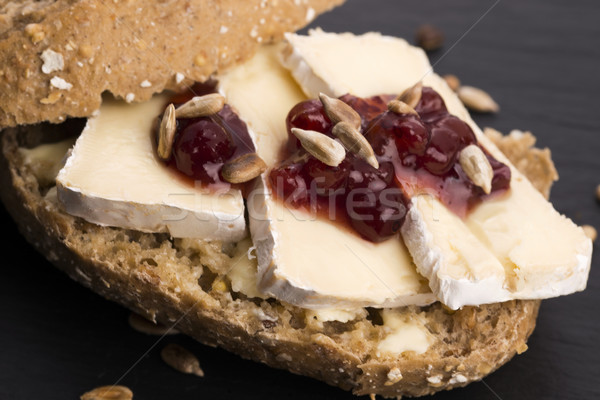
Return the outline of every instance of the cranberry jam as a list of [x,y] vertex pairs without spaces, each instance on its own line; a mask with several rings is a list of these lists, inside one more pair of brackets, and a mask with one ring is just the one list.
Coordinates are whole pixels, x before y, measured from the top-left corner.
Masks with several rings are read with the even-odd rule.
[[[248,153],[255,153],[255,148],[246,125],[237,115],[229,105],[225,104],[223,108],[216,114],[208,117],[190,118],[178,118],[176,131],[173,144],[172,156],[166,163],[189,178],[205,186],[212,186],[227,187],[231,185],[221,177],[221,168],[226,162]],[[170,100],[176,108],[196,96],[201,96],[216,92],[214,83],[195,84],[189,91],[174,95]]]
[[348,151],[343,162],[336,167],[329,167],[304,151],[297,138],[290,132],[292,128],[318,131],[333,138],[333,126],[319,100],[307,100],[296,105],[289,113],[286,121],[289,138],[284,162],[269,173],[272,190],[278,198],[293,207],[316,211],[321,217],[340,222],[352,228],[364,238],[373,242],[380,242],[396,234],[402,225],[412,197],[424,194],[433,195],[460,217],[465,217],[470,209],[488,197],[497,195],[509,188],[511,174],[510,169],[483,150],[493,169],[492,191],[488,196],[467,177],[458,160],[459,151],[469,145],[478,143],[471,128],[457,117],[450,115],[441,96],[430,87],[423,87],[421,98],[415,108],[417,114],[397,114],[387,110],[387,103],[397,96],[381,95],[365,98],[346,95],[339,97],[361,115],[361,131],[371,145],[379,162],[378,170]]

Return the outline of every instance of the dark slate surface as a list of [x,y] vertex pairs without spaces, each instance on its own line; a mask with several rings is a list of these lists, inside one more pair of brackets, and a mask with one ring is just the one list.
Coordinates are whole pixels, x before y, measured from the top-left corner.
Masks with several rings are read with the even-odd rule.
[[[493,126],[505,132],[514,128],[533,130],[540,146],[550,146],[561,177],[551,193],[556,207],[579,223],[588,223],[600,228],[600,205],[594,199],[594,189],[600,182],[600,103],[598,99],[600,64],[600,4],[595,0],[521,0],[387,1],[350,0],[348,4],[314,22],[327,30],[363,32],[374,30],[411,39],[416,28],[421,22],[433,22],[446,32],[447,43],[444,49],[431,56],[438,72],[458,74],[465,83],[486,88],[502,106],[502,112],[494,116],[475,116],[479,124]],[[134,332],[127,326],[127,310],[105,300],[74,283],[34,252],[18,234],[13,223],[2,209],[0,216],[5,238],[2,242],[3,260],[0,272],[0,314],[2,318],[0,333],[0,399],[71,399],[96,386],[115,382],[139,359],[138,364],[123,378],[122,383],[132,388],[136,399],[165,399],[230,398],[265,399],[285,398],[350,399],[350,394],[318,382],[243,360],[224,351],[203,346],[181,336],[165,339],[183,344],[198,355],[206,372],[205,378],[183,375],[164,365],[158,355],[162,342],[146,354],[156,339]],[[600,340],[599,336],[600,266],[596,256],[587,290],[583,293],[543,302],[537,326],[529,342],[529,350],[480,383],[437,395],[435,399],[600,399]]]

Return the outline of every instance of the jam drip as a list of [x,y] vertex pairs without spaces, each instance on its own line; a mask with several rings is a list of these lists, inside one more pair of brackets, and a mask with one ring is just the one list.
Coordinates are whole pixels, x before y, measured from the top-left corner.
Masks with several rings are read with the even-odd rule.
[[510,169],[483,150],[493,169],[492,192],[488,195],[469,179],[458,162],[459,152],[468,145],[477,145],[477,140],[471,128],[457,117],[450,115],[441,96],[431,88],[423,87],[421,99],[415,108],[417,114],[397,114],[387,110],[387,103],[397,96],[391,95],[380,95],[362,99],[348,94],[339,98],[361,115],[361,130],[373,148],[379,163],[378,170],[348,151],[344,162],[336,167],[327,166],[304,151],[298,140],[291,132],[292,128],[318,131],[333,138],[333,126],[319,100],[307,100],[296,105],[289,113],[286,121],[289,138],[284,162],[270,172],[270,182],[275,195],[290,206],[316,212],[323,218],[334,220],[349,227],[370,241],[380,242],[396,234],[402,225],[412,197],[424,194],[433,195],[460,217],[465,217],[472,208],[487,198],[503,192],[510,186]]
[[[188,178],[208,187],[228,188],[231,184],[225,181],[221,175],[222,166],[227,162],[246,154],[255,152],[255,148],[245,123],[241,120],[230,106],[226,104],[217,114],[206,117],[177,119],[177,127],[173,143],[172,157],[166,163]],[[216,91],[214,82],[195,85],[188,91],[174,95],[169,101],[177,107],[196,96],[201,96],[217,92]]]

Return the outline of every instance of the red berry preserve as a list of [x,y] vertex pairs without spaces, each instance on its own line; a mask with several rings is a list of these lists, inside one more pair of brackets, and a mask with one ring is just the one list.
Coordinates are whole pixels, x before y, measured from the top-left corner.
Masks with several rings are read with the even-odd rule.
[[404,221],[412,197],[423,193],[432,194],[456,214],[463,217],[475,206],[486,198],[503,192],[509,187],[511,174],[509,167],[496,160],[483,149],[493,169],[492,191],[488,196],[467,177],[457,160],[460,150],[472,144],[477,145],[477,139],[469,125],[449,113],[441,96],[431,88],[423,87],[421,98],[415,108],[417,114],[397,114],[387,110],[387,103],[396,96],[380,95],[362,99],[348,94],[339,98],[361,115],[361,131],[372,147],[379,162],[379,168],[375,168],[348,151],[344,161],[336,167],[330,167],[305,152],[298,140],[291,132],[292,128],[318,131],[332,138],[333,125],[319,100],[303,101],[291,109],[286,120],[288,139],[286,160],[270,172],[271,191],[282,201],[293,207],[315,210],[323,217],[345,224],[366,239],[375,242],[381,242],[397,234]]

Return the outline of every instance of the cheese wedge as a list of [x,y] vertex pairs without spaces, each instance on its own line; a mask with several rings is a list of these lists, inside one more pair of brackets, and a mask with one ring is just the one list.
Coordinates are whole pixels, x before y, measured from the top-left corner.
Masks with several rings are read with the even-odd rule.
[[229,190],[217,193],[198,187],[183,179],[157,159],[152,143],[151,130],[154,119],[160,114],[168,99],[164,96],[157,96],[147,102],[138,104],[127,104],[123,101],[105,100],[97,115],[89,119],[72,152],[57,178],[57,192],[60,203],[67,212],[97,224],[138,230],[148,232],[166,232],[175,237],[188,237],[237,241],[246,236],[243,199],[240,190]]
[[510,166],[512,174],[511,187],[507,195],[481,204],[463,220],[452,214],[436,199],[425,196],[415,198],[402,230],[402,236],[420,272],[429,279],[430,287],[439,299],[453,309],[468,305],[477,305],[515,299],[535,299],[553,297],[579,291],[585,288],[591,262],[592,243],[578,226],[556,211],[533,187],[527,180],[485,136],[475,124],[462,104],[441,78],[434,74],[425,54],[422,50],[409,45],[406,41],[373,33],[357,36],[350,34],[330,34],[318,30],[310,32],[310,36],[286,35],[289,46],[284,53],[283,62],[309,97],[316,97],[320,91],[335,97],[348,93],[364,97],[384,93],[400,93],[421,79],[424,85],[433,87],[444,99],[449,111],[469,124],[480,142],[495,158]]
[[[258,181],[247,199],[250,229],[258,258],[259,288],[265,293],[284,301],[307,308],[320,309],[338,308],[400,306],[412,304],[424,305],[436,301],[424,279],[416,271],[408,253],[400,240],[392,240],[379,244],[373,244],[329,222],[314,218],[306,213],[289,209],[272,197],[266,182],[268,172]],[[280,45],[262,48],[252,60],[219,77],[219,89],[253,132],[259,155],[271,166],[276,166],[287,139],[285,116],[293,106],[306,98],[289,73],[279,64]]]

